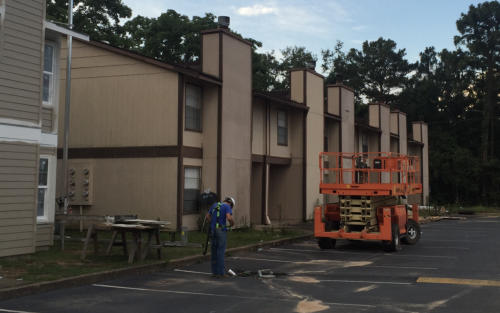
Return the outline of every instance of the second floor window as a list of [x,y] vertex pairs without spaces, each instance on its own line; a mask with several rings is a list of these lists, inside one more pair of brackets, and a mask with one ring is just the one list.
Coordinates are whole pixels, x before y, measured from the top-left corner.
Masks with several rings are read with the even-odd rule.
[[201,121],[202,117],[202,92],[200,87],[193,85],[186,84],[186,88],[185,111],[185,127],[187,130],[202,131],[202,125]]
[[278,111],[277,118],[277,141],[278,145],[282,145],[287,146],[288,144],[288,127],[287,112],[285,111]]
[[53,45],[45,42],[44,51],[43,77],[43,94],[42,92],[43,99],[43,103],[51,105],[53,103],[54,87],[54,50],[55,50]]

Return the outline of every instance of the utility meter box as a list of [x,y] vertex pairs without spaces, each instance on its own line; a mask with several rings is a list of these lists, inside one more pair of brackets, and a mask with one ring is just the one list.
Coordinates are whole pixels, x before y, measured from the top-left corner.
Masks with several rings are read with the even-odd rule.
[[93,165],[89,163],[83,162],[69,162],[68,171],[68,193],[70,205],[93,205]]

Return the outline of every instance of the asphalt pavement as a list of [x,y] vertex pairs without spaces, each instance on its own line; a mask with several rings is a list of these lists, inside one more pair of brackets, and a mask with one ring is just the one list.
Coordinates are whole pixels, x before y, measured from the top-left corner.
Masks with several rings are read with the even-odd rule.
[[[384,252],[379,242],[339,241],[334,250],[320,250],[314,240],[228,256],[225,266],[239,273],[244,272],[247,277],[215,278],[210,277],[210,264],[206,262],[141,276],[136,276],[84,286],[53,291],[0,302],[0,312],[31,313],[90,312],[94,313],[219,312],[350,312],[485,312],[500,313],[500,217],[480,217],[463,220],[444,220],[423,225],[421,242],[413,246],[404,245],[402,251],[391,253]],[[259,279],[257,272],[265,269],[272,271],[276,277]]]

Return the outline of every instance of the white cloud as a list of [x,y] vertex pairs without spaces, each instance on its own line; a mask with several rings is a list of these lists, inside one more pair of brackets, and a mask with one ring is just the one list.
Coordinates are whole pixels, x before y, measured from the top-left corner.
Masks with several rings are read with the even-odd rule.
[[271,7],[258,4],[256,4],[252,6],[242,7],[238,8],[236,11],[239,15],[248,16],[253,16],[264,15],[274,13],[278,10],[274,7]]
[[368,28],[364,25],[359,25],[352,27],[352,30],[357,31],[361,31],[366,29]]

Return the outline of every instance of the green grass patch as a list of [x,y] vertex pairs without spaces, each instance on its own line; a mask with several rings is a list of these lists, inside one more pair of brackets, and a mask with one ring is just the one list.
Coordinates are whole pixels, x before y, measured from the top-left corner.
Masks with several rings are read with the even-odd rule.
[[[65,251],[61,250],[59,241],[54,242],[54,246],[46,251],[40,251],[30,255],[17,256],[0,258],[0,276],[11,280],[22,279],[24,283],[28,283],[57,280],[63,278],[102,271],[128,267],[128,256],[123,255],[123,249],[120,245],[113,247],[110,255],[104,255],[110,236],[110,232],[99,232],[99,254],[95,255],[93,243],[88,246],[87,257],[84,261],[80,261],[80,254],[83,247],[82,239],[87,234],[76,231],[69,231],[65,234],[70,237],[65,242]],[[300,230],[272,229],[259,231],[248,228],[230,231],[228,235],[228,248],[236,247],[302,235],[306,233]],[[199,255],[203,252],[201,246],[188,246],[182,247],[169,247],[162,249],[163,260],[170,260],[195,255]],[[196,231],[188,232],[189,243],[200,245],[205,242],[206,234]],[[157,262],[156,251],[151,251],[145,261],[139,262],[135,261],[134,264],[144,264]],[[171,239],[171,234],[161,233],[161,241],[167,241]],[[176,234],[176,240],[180,240],[180,234]],[[131,236],[127,240],[131,242]]]

